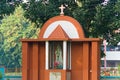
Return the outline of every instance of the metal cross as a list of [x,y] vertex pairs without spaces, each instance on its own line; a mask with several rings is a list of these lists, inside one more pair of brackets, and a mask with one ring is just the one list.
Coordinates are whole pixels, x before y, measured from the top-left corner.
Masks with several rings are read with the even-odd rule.
[[62,4],[61,7],[58,8],[62,10],[61,11],[60,15],[64,15],[64,10],[65,8]]

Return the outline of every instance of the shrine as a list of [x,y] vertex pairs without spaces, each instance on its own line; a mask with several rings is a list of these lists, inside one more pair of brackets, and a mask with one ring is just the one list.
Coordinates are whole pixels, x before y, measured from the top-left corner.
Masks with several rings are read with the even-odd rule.
[[98,38],[85,38],[84,32],[79,22],[73,18],[69,16],[65,16],[63,11],[65,7],[63,5],[60,7],[61,11],[60,15],[50,18],[42,27],[42,28],[40,31],[38,39],[22,39],[22,80],[99,80],[100,78],[100,39]]

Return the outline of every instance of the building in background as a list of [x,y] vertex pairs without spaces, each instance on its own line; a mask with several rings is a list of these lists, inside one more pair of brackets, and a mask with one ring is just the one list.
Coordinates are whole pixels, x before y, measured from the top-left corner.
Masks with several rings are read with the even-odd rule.
[[[118,67],[120,64],[120,51],[107,51],[106,54],[106,66],[107,68],[114,67]],[[104,58],[100,59],[102,60],[102,62],[101,66],[104,67],[103,62],[104,64]]]
[[[118,67],[120,64],[120,44],[119,42],[117,46],[108,46],[107,44],[106,51],[106,55],[105,53],[106,57],[105,55],[106,59],[106,67]],[[102,61],[101,66],[102,67],[104,67],[104,58],[101,58],[101,63]],[[103,47],[102,48],[103,50]]]
[[[106,51],[105,56],[106,54],[106,56],[102,58],[101,59],[101,76],[120,76],[120,69],[119,71],[120,67],[120,46],[119,45],[117,46],[108,46],[107,44]],[[102,48],[103,50],[103,47]]]

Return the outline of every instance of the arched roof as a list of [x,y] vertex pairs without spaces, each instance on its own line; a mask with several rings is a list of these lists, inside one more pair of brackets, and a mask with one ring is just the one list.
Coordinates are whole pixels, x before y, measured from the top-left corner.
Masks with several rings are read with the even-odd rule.
[[[85,38],[83,29],[82,28],[82,27],[78,21],[73,18],[69,16],[59,15],[61,16],[56,16],[54,17],[49,19],[43,26],[39,34],[39,38],[42,39],[50,39],[48,38],[52,39],[52,38],[57,40],[58,39],[62,38],[63,39],[67,37],[63,35],[61,36],[61,34],[63,34],[67,35],[69,39],[78,39]],[[60,37],[58,37],[59,35]],[[52,37],[53,36],[55,37]]]

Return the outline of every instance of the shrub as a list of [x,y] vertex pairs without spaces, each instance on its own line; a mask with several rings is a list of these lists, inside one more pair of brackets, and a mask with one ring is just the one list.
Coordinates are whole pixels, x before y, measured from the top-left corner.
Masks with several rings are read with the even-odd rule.
[[0,70],[0,79],[2,79],[3,75],[2,77],[2,72]]

